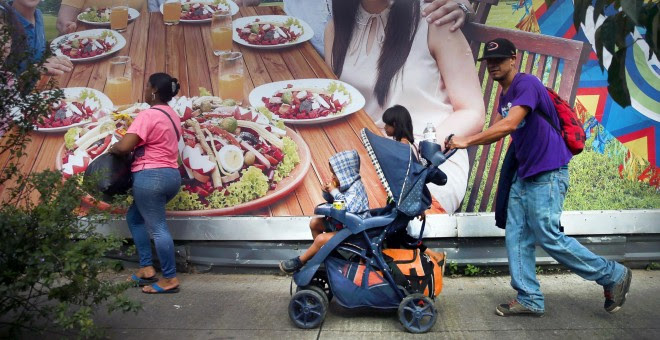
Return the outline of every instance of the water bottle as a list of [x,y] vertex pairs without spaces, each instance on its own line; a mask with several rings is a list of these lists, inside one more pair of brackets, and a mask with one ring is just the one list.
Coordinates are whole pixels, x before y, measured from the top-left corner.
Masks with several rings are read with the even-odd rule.
[[429,122],[430,123],[427,123],[426,127],[423,132],[423,139],[430,142],[437,143],[436,134],[436,130],[433,124]]

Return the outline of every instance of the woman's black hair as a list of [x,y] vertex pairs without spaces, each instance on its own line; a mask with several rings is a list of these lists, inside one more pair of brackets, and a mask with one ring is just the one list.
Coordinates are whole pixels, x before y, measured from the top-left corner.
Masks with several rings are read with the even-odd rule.
[[4,34],[9,33],[9,37],[11,38],[11,49],[9,55],[5,56],[4,65],[1,65],[5,70],[18,71],[20,65],[27,56],[26,39],[23,27],[16,16],[12,7],[7,3],[3,1],[0,1],[0,23],[5,26],[2,30],[2,42],[4,42],[6,37]]
[[[378,103],[382,106],[387,98],[392,81],[407,59],[420,21],[420,7],[419,0],[397,0],[392,3],[388,17],[383,46],[378,61],[378,73],[374,90]],[[333,0],[332,5],[334,29],[335,33],[333,43],[331,65],[336,76],[341,76],[346,56],[354,31],[360,0]]]
[[167,103],[179,92],[180,86],[177,79],[172,77],[165,73],[153,73],[149,78],[149,83],[156,91],[156,93],[161,102]]
[[394,127],[394,132],[393,136],[395,140],[400,141],[404,138],[408,140],[410,144],[414,144],[413,125],[409,111],[404,107],[400,105],[394,105],[386,110],[383,114],[382,119],[384,123],[393,127]]

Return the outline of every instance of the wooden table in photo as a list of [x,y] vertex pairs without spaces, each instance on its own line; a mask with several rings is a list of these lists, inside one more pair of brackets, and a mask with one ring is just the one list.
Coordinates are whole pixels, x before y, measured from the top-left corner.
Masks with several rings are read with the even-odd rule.
[[[200,87],[212,90],[213,94],[218,95],[218,58],[213,53],[209,24],[181,24],[173,26],[165,26],[161,13],[143,13],[123,34],[128,44],[116,55],[128,55],[132,59],[133,101],[142,101],[144,85],[152,73],[165,72],[178,79],[181,84],[180,96],[198,96]],[[365,127],[373,131],[379,131],[368,115],[362,109],[350,116],[320,125],[308,126],[290,126],[305,140],[311,152],[312,164],[301,185],[293,192],[269,207],[247,213],[254,216],[306,216],[313,215],[314,206],[323,201],[321,194],[322,184],[330,178],[328,160],[331,155],[342,150],[357,149],[361,158],[361,175],[367,190],[371,207],[380,207],[386,205],[386,195],[359,137],[360,130]],[[246,74],[245,99],[253,88],[270,82],[295,79],[318,78],[337,79],[310,43],[306,42],[292,47],[273,50],[253,49],[234,43],[232,48],[243,53]],[[63,134],[49,134],[33,133],[24,158],[19,163],[22,174],[55,168],[55,157],[63,142]],[[56,78],[60,87],[88,87],[103,91],[105,86],[110,57],[98,61],[85,63],[76,63],[73,72]],[[284,14],[279,7],[243,7],[234,18],[246,16]],[[0,198],[5,198],[11,182],[0,188]],[[0,166],[6,166],[6,156],[0,160]],[[92,29],[81,23],[79,30]]]

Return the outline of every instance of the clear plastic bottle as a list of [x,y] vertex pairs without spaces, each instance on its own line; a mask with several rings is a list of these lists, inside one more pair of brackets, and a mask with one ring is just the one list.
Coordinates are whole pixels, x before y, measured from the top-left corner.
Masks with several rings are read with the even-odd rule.
[[430,123],[427,123],[426,127],[423,132],[423,139],[430,142],[437,143],[436,134],[436,130],[433,124],[429,122]]

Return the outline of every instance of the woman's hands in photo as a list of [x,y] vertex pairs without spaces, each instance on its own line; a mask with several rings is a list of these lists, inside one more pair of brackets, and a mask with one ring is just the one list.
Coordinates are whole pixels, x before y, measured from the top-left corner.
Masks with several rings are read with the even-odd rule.
[[473,6],[466,0],[423,0],[430,4],[422,11],[422,15],[425,16],[428,23],[432,23],[439,26],[449,23],[453,23],[449,30],[453,32],[461,28],[468,20],[468,16],[458,5],[459,2],[466,6],[471,10]]
[[46,70],[46,75],[51,76],[56,76],[61,75],[65,73],[71,72],[73,68],[73,65],[69,59],[65,57],[61,56],[52,56],[46,60],[43,66]]

